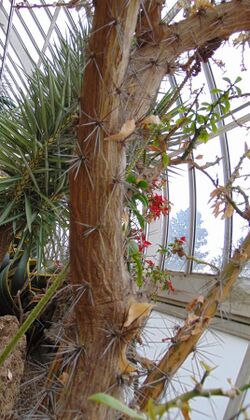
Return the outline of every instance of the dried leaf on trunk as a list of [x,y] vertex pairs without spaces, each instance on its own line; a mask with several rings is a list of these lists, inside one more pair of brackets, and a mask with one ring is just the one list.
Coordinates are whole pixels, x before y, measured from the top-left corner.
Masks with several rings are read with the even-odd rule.
[[197,306],[198,305],[202,305],[204,302],[204,297],[203,295],[199,295],[198,297],[194,299],[186,306],[186,310],[187,312],[191,312],[195,310]]
[[126,321],[125,321],[123,326],[127,328],[128,327],[137,320],[138,327],[141,326],[145,319],[149,316],[152,309],[154,305],[146,303],[132,303],[129,308],[128,315]]
[[232,205],[230,204],[229,203],[226,207],[223,218],[228,218],[232,217],[233,213],[234,213],[234,209]]
[[162,123],[161,120],[158,115],[150,115],[146,117],[141,121],[140,126],[144,128],[148,128],[149,126],[153,124],[154,125],[160,125]]
[[62,383],[60,384],[66,385],[68,381],[69,377],[69,374],[65,371],[59,376],[58,380]]
[[127,349],[127,345],[125,345],[120,354],[119,361],[119,369],[121,374],[131,374],[135,372],[136,372],[137,368],[133,363],[128,360],[126,355]]
[[135,121],[136,120],[132,119],[127,121],[122,125],[122,127],[119,133],[114,134],[104,138],[105,141],[115,141],[119,142],[123,141],[127,138],[134,132],[136,127],[135,125]]
[[195,315],[196,314],[191,314],[189,313],[186,320],[185,321],[185,325],[190,326],[195,324],[193,323],[195,323],[199,320],[199,316]]

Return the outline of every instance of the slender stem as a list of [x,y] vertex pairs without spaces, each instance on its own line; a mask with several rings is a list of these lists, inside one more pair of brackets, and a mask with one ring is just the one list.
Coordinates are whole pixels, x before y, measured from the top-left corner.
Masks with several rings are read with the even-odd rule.
[[250,388],[250,384],[247,384],[239,388],[235,389],[230,389],[226,391],[221,388],[208,389],[204,389],[204,390],[200,388],[199,383],[194,389],[183,394],[167,402],[168,403],[153,406],[153,410],[155,415],[161,416],[170,409],[176,407],[180,407],[187,402],[192,399],[196,397],[202,397],[209,398],[212,396],[223,396],[228,398],[232,398],[236,397],[239,393],[243,392]]
[[21,337],[25,334],[32,324],[40,314],[62,283],[65,277],[69,264],[67,264],[55,279],[45,294],[30,313],[28,317],[20,327],[15,335],[8,344],[0,355],[0,367],[4,363],[16,346]]

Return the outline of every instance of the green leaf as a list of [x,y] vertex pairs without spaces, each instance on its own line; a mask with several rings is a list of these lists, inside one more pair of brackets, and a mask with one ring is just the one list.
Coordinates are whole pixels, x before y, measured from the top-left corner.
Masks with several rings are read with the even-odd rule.
[[237,92],[238,96],[241,96],[242,92],[240,88],[239,87],[235,87],[235,88]]
[[0,217],[0,225],[4,224],[5,222],[6,224],[6,220],[10,213],[15,203],[15,200],[12,200],[5,208]]
[[145,221],[143,216],[138,212],[140,211],[134,210],[133,212],[137,218],[140,225],[141,229],[144,229],[145,225]]
[[211,373],[212,371],[216,369],[216,365],[215,367],[212,367],[207,364],[203,361],[202,360],[199,362],[201,366],[207,373]]
[[197,116],[197,121],[199,124],[203,124],[205,121],[205,117],[203,115],[199,114]]
[[136,411],[130,408],[123,403],[117,399],[109,395],[102,393],[96,393],[89,397],[89,400],[102,404],[104,404],[128,416],[133,419],[144,420],[147,418],[142,414],[137,413]]
[[31,232],[32,216],[32,211],[30,202],[26,194],[25,195],[25,209],[27,224],[29,232]]
[[231,80],[228,78],[227,77],[223,77],[224,82],[225,80],[230,86],[231,84]]
[[239,76],[238,76],[235,81],[234,84],[235,82],[235,84],[240,82],[241,80],[242,82],[242,78]]
[[198,139],[203,142],[206,143],[209,139],[209,135],[207,131],[206,130],[202,130],[202,131],[199,136]]
[[128,183],[135,184],[136,186],[137,180],[136,182],[137,178],[135,175],[131,174],[127,176],[126,180]]
[[136,241],[135,240],[131,240],[128,242],[127,249],[128,255],[131,256],[139,253],[139,247]]
[[212,131],[215,135],[216,134],[218,130],[217,126],[214,122],[213,120],[211,123]]
[[146,189],[148,186],[148,184],[146,180],[141,180],[137,183],[137,187],[142,189]]
[[135,193],[133,196],[134,201],[135,200],[139,200],[145,207],[148,207],[148,200],[147,196],[139,193]]
[[132,257],[132,259],[136,267],[136,281],[137,285],[139,288],[142,287],[143,283],[143,268],[141,254],[138,252],[137,254],[133,254]]
[[162,162],[165,169],[168,165],[170,160],[168,155],[166,153],[162,153]]

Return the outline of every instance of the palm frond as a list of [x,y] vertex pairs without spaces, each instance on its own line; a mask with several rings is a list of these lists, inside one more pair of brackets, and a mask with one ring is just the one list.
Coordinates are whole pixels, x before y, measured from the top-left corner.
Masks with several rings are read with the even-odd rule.
[[0,127],[1,135],[0,168],[2,176],[0,178],[0,226],[13,222],[13,231],[22,236],[23,241],[31,243],[31,248],[36,250],[38,258],[38,265],[42,264],[47,244],[55,240],[58,228],[67,229],[69,217],[67,204],[68,186],[67,172],[69,164],[65,156],[71,155],[75,145],[75,127],[77,123],[78,109],[78,97],[81,87],[81,82],[84,65],[84,48],[86,35],[82,28],[74,31],[70,30],[67,39],[60,38],[54,47],[52,57],[42,57],[42,64],[41,68],[36,67],[32,75],[27,77],[27,91],[18,93],[15,106],[0,108]]

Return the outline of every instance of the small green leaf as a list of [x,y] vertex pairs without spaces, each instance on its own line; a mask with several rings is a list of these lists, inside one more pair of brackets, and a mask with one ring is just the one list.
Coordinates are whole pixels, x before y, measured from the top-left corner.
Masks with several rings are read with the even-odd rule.
[[215,135],[217,133],[218,129],[216,124],[212,121],[211,125],[212,129],[212,131]]
[[168,155],[166,153],[162,153],[162,162],[165,169],[168,165],[170,160]]
[[235,82],[235,84],[240,82],[242,79],[240,76],[238,76],[235,81],[234,84]]
[[224,82],[225,80],[230,86],[231,84],[231,80],[228,78],[227,77],[223,77]]
[[148,186],[148,184],[146,180],[141,180],[137,183],[137,187],[142,189],[146,189]]
[[235,88],[237,92],[238,96],[241,96],[242,92],[240,88],[239,87],[235,87]]
[[212,367],[207,364],[203,361],[201,359],[200,363],[201,367],[208,373],[209,373],[216,369],[216,367]]
[[135,175],[131,174],[127,176],[126,181],[131,184],[135,184],[136,186],[137,181],[136,181],[137,179]]
[[102,393],[96,393],[89,397],[89,400],[94,401],[101,404],[104,404],[124,414],[128,415],[128,416],[133,419],[144,420],[147,418],[142,414],[140,414],[135,411],[124,404],[117,399],[109,395]]
[[205,117],[203,115],[199,114],[197,116],[197,121],[199,124],[203,124],[205,121]]
[[209,135],[207,131],[206,130],[202,130],[202,131],[199,136],[198,139],[205,143],[209,140]]
[[31,207],[30,202],[26,194],[25,195],[25,209],[27,224],[29,231],[30,232],[31,232],[32,216],[32,211]]

